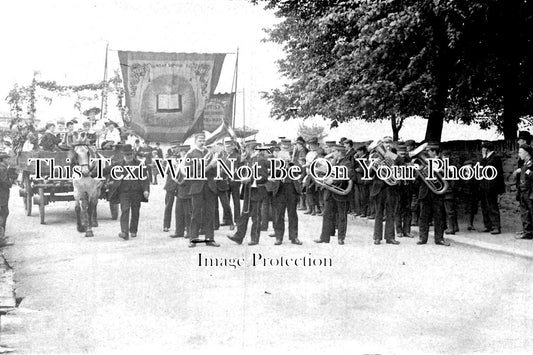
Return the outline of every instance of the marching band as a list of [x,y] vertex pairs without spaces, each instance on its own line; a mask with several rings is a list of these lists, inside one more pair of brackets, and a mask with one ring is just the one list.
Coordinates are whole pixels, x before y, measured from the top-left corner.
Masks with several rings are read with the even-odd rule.
[[[163,231],[169,233],[174,218],[175,228],[170,238],[188,238],[190,248],[200,243],[215,247],[221,246],[215,240],[214,230],[226,225],[232,233],[227,238],[240,245],[245,238],[249,220],[252,219],[250,246],[259,244],[261,231],[266,231],[272,220],[274,245],[282,245],[285,235],[285,215],[288,215],[288,238],[292,244],[302,245],[298,232],[298,209],[309,215],[322,217],[322,225],[316,243],[329,243],[332,236],[337,236],[338,244],[343,245],[349,233],[347,229],[349,215],[374,221],[373,242],[378,246],[384,238],[386,244],[400,245],[399,238],[413,238],[412,227],[419,226],[419,246],[428,243],[430,225],[434,227],[434,242],[438,245],[450,246],[443,236],[458,233],[456,193],[460,190],[466,199],[467,230],[475,230],[474,219],[480,202],[483,216],[484,232],[500,235],[501,229],[498,196],[505,191],[502,163],[491,142],[483,143],[481,161],[467,160],[460,165],[440,166],[438,170],[428,166],[428,158],[450,158],[450,152],[440,152],[439,143],[429,142],[418,145],[412,140],[395,143],[389,135],[369,144],[356,144],[350,139],[343,138],[338,142],[326,140],[324,148],[314,136],[307,141],[300,137],[294,142],[284,137],[263,145],[251,140],[245,141],[243,147],[233,138],[205,147],[206,138],[203,132],[194,135],[194,146],[176,144],[168,151],[167,158],[180,158],[181,164],[173,167],[179,172],[175,178],[168,174],[164,186],[165,193]],[[531,138],[528,132],[519,132],[519,165],[514,174],[523,227],[516,238],[533,239],[533,199],[533,178]],[[72,146],[81,140],[91,144],[91,125],[83,125],[83,130],[73,131],[74,121],[68,121],[64,135],[55,134],[56,125],[49,123],[37,144],[43,149],[52,151],[61,146]],[[259,165],[259,176],[241,179],[224,174],[222,180],[217,177],[216,163],[221,160],[228,166],[231,161],[235,168]],[[272,179],[268,158],[276,158],[289,167],[300,167],[301,178]],[[139,197],[132,204],[132,224],[128,227],[129,217],[121,216],[121,237],[135,236],[137,231]],[[472,171],[477,174],[480,170],[491,169],[495,172],[495,179],[451,179],[446,175],[450,170],[454,174]],[[185,174],[195,159],[203,159],[207,179],[184,179]],[[103,146],[107,144],[115,146],[121,137],[115,123],[110,122],[103,137],[96,138]],[[162,155],[136,141],[132,151],[147,165],[145,150],[156,158]],[[386,170],[414,172],[416,179],[400,179],[394,174],[383,174]],[[4,203],[0,208],[0,230],[3,234],[8,213]],[[331,169],[346,172],[342,179],[326,176]],[[220,223],[219,204],[222,208],[222,223]]]

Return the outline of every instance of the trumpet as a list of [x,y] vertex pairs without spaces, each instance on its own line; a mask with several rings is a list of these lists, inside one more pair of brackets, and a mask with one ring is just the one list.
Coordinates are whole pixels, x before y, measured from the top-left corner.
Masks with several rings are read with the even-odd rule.
[[[386,166],[391,169],[394,164],[394,160],[396,159],[397,155],[391,152],[386,150],[381,140],[373,141],[368,147],[369,154],[370,158],[374,158],[378,159],[370,166],[376,173],[380,166]],[[391,173],[391,177],[382,180],[390,186],[395,186],[399,183],[398,179],[394,178]]]
[[424,143],[416,149],[410,152],[409,155],[411,158],[411,164],[415,164],[419,166],[419,168],[415,170],[417,174],[432,192],[438,195],[444,194],[448,190],[449,186],[448,182],[444,179],[439,171],[436,171],[435,174],[436,180],[428,180],[428,167],[425,159],[427,157],[422,155],[428,143]]
[[[343,186],[340,186],[333,183],[328,183],[324,180],[319,177],[318,179],[311,177],[313,175],[308,175],[314,180],[317,185],[326,189],[338,195],[342,195],[343,196],[349,194],[353,187],[353,180],[342,181]],[[317,163],[314,170],[315,175],[319,175],[325,177],[328,168],[326,164],[319,164]]]

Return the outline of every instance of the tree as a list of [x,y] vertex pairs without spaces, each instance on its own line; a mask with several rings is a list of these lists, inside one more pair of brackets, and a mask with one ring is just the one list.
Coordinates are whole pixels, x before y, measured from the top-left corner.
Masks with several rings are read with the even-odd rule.
[[304,123],[303,123],[299,125],[298,132],[297,134],[303,138],[307,141],[312,138],[315,137],[320,141],[328,135],[324,132],[324,127],[316,124],[308,125]]
[[292,82],[266,96],[273,105],[272,115],[279,119],[320,115],[331,120],[333,126],[340,122],[356,119],[368,120],[391,119],[392,133],[396,136],[406,116],[417,114],[427,118],[426,140],[440,141],[444,120],[457,120],[467,124],[475,122],[487,127],[495,124],[507,138],[515,137],[519,116],[530,114],[533,97],[532,39],[533,6],[522,0],[459,1],[449,0],[333,0],[313,1],[291,0],[267,0],[267,8],[276,9],[276,15],[284,19],[268,32],[268,39],[282,45],[287,55],[279,63],[280,72]]

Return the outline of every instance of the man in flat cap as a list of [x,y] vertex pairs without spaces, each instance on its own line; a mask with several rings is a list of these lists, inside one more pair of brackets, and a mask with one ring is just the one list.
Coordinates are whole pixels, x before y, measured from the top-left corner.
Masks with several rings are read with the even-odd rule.
[[[444,205],[444,201],[442,196],[431,191],[427,185],[423,182],[419,180],[419,191],[418,196],[420,203],[419,239],[417,243],[419,245],[427,244],[429,232],[430,217],[433,216],[434,234],[435,244],[440,245],[447,246],[451,245],[444,238],[444,220],[445,214]],[[440,152],[439,143],[433,142],[429,142],[426,148],[428,158],[438,158]]]
[[[394,217],[397,201],[397,192],[394,186],[390,186],[376,175],[372,183],[370,193],[370,199],[374,201],[376,214],[375,215],[374,230],[373,237],[375,245],[379,245],[384,236],[387,244],[392,244],[396,245],[400,243],[395,239],[394,230],[395,226]],[[383,146],[388,153],[392,154],[392,139],[389,135],[383,138]],[[402,161],[397,155],[393,164],[398,165],[402,163]],[[383,220],[385,216],[385,231],[383,231]]]
[[112,168],[121,165],[125,172],[125,167],[137,167],[136,174],[139,176],[128,176],[128,178],[112,180],[109,193],[109,201],[113,204],[120,204],[121,215],[120,220],[121,231],[118,236],[125,240],[129,240],[130,236],[133,238],[137,237],[141,202],[148,202],[150,191],[150,186],[146,172],[146,167],[141,165],[141,162],[135,159],[131,145],[127,144],[122,148],[123,156],[122,161],[115,163]]
[[248,245],[253,246],[259,243],[261,227],[261,209],[263,201],[267,196],[266,184],[268,179],[268,171],[269,163],[266,159],[265,153],[268,148],[256,146],[254,154],[247,156],[243,163],[252,168],[254,164],[258,164],[258,174],[259,179],[255,180],[253,176],[249,179],[242,181],[242,194],[243,204],[240,218],[237,223],[237,229],[235,233],[227,236],[230,240],[241,245],[245,237],[250,216],[252,220],[251,233],[251,239]]
[[501,232],[500,214],[498,200],[499,195],[505,192],[505,185],[503,173],[503,167],[501,159],[496,153],[495,150],[494,143],[490,142],[482,142],[482,157],[481,164],[483,167],[488,166],[493,166],[496,170],[497,174],[495,179],[491,180],[480,180],[481,204],[484,224],[485,228],[482,232],[489,232],[492,234],[500,234]]
[[[349,205],[350,196],[349,191],[345,195],[330,190],[326,188],[324,191],[324,202],[325,200],[322,222],[322,228],[320,238],[313,241],[317,243],[329,243],[331,235],[334,235],[335,225],[335,219],[338,224],[338,245],[344,245],[347,227],[347,213]],[[334,158],[333,165],[340,166],[345,166],[348,172],[347,180],[333,180],[331,177],[324,182],[329,185],[338,184],[339,189],[350,190],[350,185],[353,185],[353,178],[355,174],[354,168],[350,160],[346,156],[346,150],[344,146],[339,144],[334,147]],[[335,210],[337,213],[337,218],[335,218]]]
[[[207,180],[201,178],[189,180],[190,184],[188,195],[191,195],[191,216],[190,231],[189,235],[190,239],[189,247],[195,247],[197,242],[201,242],[198,239],[200,228],[205,232],[205,241],[207,246],[219,247],[221,245],[214,241],[214,226],[215,210],[217,202],[217,195],[218,191],[215,180],[208,177]],[[194,137],[195,146],[188,152],[187,156],[190,160],[187,165],[192,166],[194,160],[204,159],[209,152],[205,147],[205,133],[196,133]],[[209,170],[216,169],[216,161],[206,162],[206,178]]]
[[[287,177],[283,180],[269,180],[266,187],[271,186],[273,204],[274,208],[274,237],[276,238],[275,245],[281,245],[283,241],[285,230],[285,213],[287,212],[288,217],[289,239],[292,244],[301,245],[302,243],[298,238],[298,223],[297,206],[299,197],[302,193],[301,180],[294,180]],[[277,158],[282,159],[285,161],[286,166],[292,165],[289,155],[282,155]]]
[[[396,236],[400,238],[404,237],[411,238],[411,207],[413,188],[413,182],[408,180],[400,180],[396,188],[398,196],[395,213],[396,232]],[[398,142],[397,147],[397,154],[402,158],[404,162],[408,162],[409,158],[407,154],[407,148],[404,142]]]
[[[305,158],[309,150],[306,147],[306,142],[304,138],[300,136],[296,140],[296,142],[292,156],[292,163],[301,167],[305,166]],[[306,202],[305,199],[305,195],[300,195],[300,203],[299,210],[307,210]],[[303,180],[303,175],[302,178]]]
[[[241,211],[240,194],[241,182],[236,179],[229,179],[229,192],[228,190],[229,197],[233,204],[233,226],[230,226],[230,230],[234,229],[240,216]],[[237,142],[228,139],[225,143],[225,149],[228,159],[234,159],[235,161],[234,166],[236,170],[242,165],[241,158],[241,152]]]

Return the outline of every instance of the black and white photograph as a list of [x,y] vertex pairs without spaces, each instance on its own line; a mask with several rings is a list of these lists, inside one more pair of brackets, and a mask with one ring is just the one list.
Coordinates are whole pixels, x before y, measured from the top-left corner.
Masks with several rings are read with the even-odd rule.
[[0,354],[272,354],[531,354],[533,343],[533,1],[522,0],[19,0],[0,2],[3,52],[0,61]]

